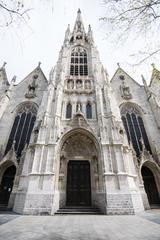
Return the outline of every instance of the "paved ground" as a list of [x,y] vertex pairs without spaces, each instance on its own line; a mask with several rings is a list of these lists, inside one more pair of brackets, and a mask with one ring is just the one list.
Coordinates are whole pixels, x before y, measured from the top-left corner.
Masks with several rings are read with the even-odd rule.
[[0,213],[0,240],[42,240],[110,240],[160,240],[160,210],[149,210],[151,211],[143,212],[136,216],[115,216],[93,215],[80,215],[38,216],[24,216],[12,214],[8,213],[9,214]]

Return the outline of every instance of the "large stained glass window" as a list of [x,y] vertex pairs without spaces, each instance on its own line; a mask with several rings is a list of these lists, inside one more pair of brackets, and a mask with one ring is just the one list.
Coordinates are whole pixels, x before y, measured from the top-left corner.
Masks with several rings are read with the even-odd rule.
[[143,120],[141,116],[140,112],[135,105],[131,104],[124,104],[121,109],[121,114],[123,123],[127,134],[128,140],[130,142],[132,142],[133,146],[137,156],[138,158],[140,155],[141,150],[142,152],[142,140],[144,144],[147,151],[148,150],[151,154],[151,150],[146,132],[144,125]]
[[34,123],[36,119],[36,115],[37,111],[35,106],[33,104],[27,103],[23,103],[19,108],[12,127],[7,145],[6,147],[5,154],[10,150],[14,142],[15,148],[15,150],[18,158],[20,157],[23,149],[26,144],[29,144],[31,133],[33,129]]
[[86,50],[80,47],[76,47],[78,48],[74,48],[71,53],[71,57],[70,70],[70,75],[77,76],[84,76],[88,75],[88,69],[87,58],[87,54]]

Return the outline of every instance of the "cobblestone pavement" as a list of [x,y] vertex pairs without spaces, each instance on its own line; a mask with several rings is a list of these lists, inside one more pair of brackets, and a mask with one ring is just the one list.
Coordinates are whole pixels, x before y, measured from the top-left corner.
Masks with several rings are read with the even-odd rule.
[[160,210],[152,210],[145,212],[143,212],[135,216],[117,216],[95,215],[66,215],[44,216],[26,216],[18,215],[11,213],[0,213],[0,240],[42,240],[110,240],[160,240]]

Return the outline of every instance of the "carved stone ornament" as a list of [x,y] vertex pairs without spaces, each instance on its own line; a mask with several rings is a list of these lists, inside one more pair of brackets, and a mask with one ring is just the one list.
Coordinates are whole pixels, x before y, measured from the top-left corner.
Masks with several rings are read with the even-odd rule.
[[96,151],[95,146],[92,140],[87,136],[80,133],[75,133],[67,139],[64,143],[62,147],[62,151],[61,153],[66,156],[76,156],[80,157],[91,156],[96,156]]
[[127,100],[132,98],[132,94],[131,94],[129,86],[126,86],[124,79],[122,82],[122,85],[120,85],[121,95],[121,97]]
[[28,91],[25,95],[26,98],[32,98],[36,97],[36,92],[35,94],[36,89],[38,86],[38,84],[36,84],[36,80],[38,77],[37,73],[36,75],[33,76],[33,78],[32,83],[28,85]]

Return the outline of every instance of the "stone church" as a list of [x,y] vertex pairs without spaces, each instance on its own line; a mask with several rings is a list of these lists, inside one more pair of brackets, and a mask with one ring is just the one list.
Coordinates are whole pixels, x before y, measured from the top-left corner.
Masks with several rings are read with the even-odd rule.
[[107,72],[100,61],[98,51],[95,45],[90,24],[86,32],[83,24],[80,10],[78,10],[73,32],[68,25],[56,65],[51,70],[48,79],[44,74],[39,64],[28,76],[19,83],[15,84],[15,76],[9,84],[4,64],[0,69],[0,205],[0,209],[12,209],[15,213],[26,214],[47,214],[52,215],[60,211],[77,209],[81,210],[88,209],[92,210],[97,209],[104,214],[134,214],[138,212],[160,204],[160,71],[153,66],[153,70],[149,87],[142,75],[143,85],[139,84],[132,78],[119,66],[111,80],[108,77]]

